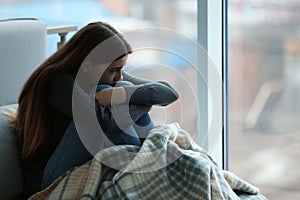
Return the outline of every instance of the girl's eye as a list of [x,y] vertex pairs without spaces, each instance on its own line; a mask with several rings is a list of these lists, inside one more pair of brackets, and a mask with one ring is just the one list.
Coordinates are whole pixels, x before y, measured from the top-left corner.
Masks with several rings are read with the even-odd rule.
[[119,68],[115,68],[117,69],[112,69],[111,72],[118,72],[122,70]]

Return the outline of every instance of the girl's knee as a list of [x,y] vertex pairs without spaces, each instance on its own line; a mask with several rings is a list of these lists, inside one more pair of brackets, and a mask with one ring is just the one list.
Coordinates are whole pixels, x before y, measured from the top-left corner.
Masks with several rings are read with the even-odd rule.
[[112,86],[104,84],[100,84],[102,85],[98,85],[96,89],[96,92],[98,92],[102,90],[103,89],[112,88]]
[[116,83],[116,87],[123,86],[131,86],[135,84],[130,83],[132,82],[126,81],[119,81]]

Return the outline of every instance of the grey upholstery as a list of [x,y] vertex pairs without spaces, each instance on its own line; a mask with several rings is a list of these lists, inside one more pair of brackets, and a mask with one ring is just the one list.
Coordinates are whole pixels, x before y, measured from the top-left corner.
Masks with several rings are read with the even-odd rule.
[[4,199],[15,199],[22,191],[22,175],[19,156],[17,151],[16,136],[10,131],[10,127],[9,118],[2,113],[4,112],[8,112],[7,107],[16,108],[17,104],[6,106],[1,106],[0,109],[0,159],[1,157],[0,164],[0,197]]
[[45,60],[47,51],[46,44],[47,33],[46,30],[46,24],[38,20],[32,19],[12,19],[8,20],[0,20],[0,199],[18,199],[18,195],[22,192],[22,178],[20,161],[16,146],[16,136],[10,130],[9,118],[2,113],[9,107],[16,108],[19,94],[25,82],[33,71],[35,69]]
[[8,20],[0,20],[0,94],[0,105],[6,105],[12,103],[16,103],[19,94],[25,81],[33,71],[46,57],[47,52],[46,43],[47,30],[46,29],[46,24],[38,20],[32,19],[12,19]]

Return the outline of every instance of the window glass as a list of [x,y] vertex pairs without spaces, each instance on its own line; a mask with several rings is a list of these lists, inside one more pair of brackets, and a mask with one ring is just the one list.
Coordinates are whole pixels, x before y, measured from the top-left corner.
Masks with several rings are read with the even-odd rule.
[[229,44],[228,48],[229,64],[229,169],[249,181],[258,186],[269,199],[299,199],[300,174],[298,170],[300,166],[300,90],[300,2],[289,0],[229,0],[229,15],[228,30]]

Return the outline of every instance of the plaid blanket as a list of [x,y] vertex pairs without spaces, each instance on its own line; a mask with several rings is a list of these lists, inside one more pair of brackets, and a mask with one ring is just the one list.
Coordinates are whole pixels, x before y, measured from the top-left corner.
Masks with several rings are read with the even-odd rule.
[[44,190],[32,196],[29,200],[46,199],[106,199],[116,200],[121,199],[168,199],[208,200],[213,199],[219,200],[226,199],[260,199],[265,200],[266,198],[259,193],[259,189],[236,176],[232,172],[221,170],[209,155],[191,139],[188,133],[181,129],[177,123],[169,124],[160,125],[151,130],[142,147],[138,147],[130,145],[123,145],[111,147],[103,150],[93,159],[87,163],[77,168],[72,169],[57,179],[54,183]]

